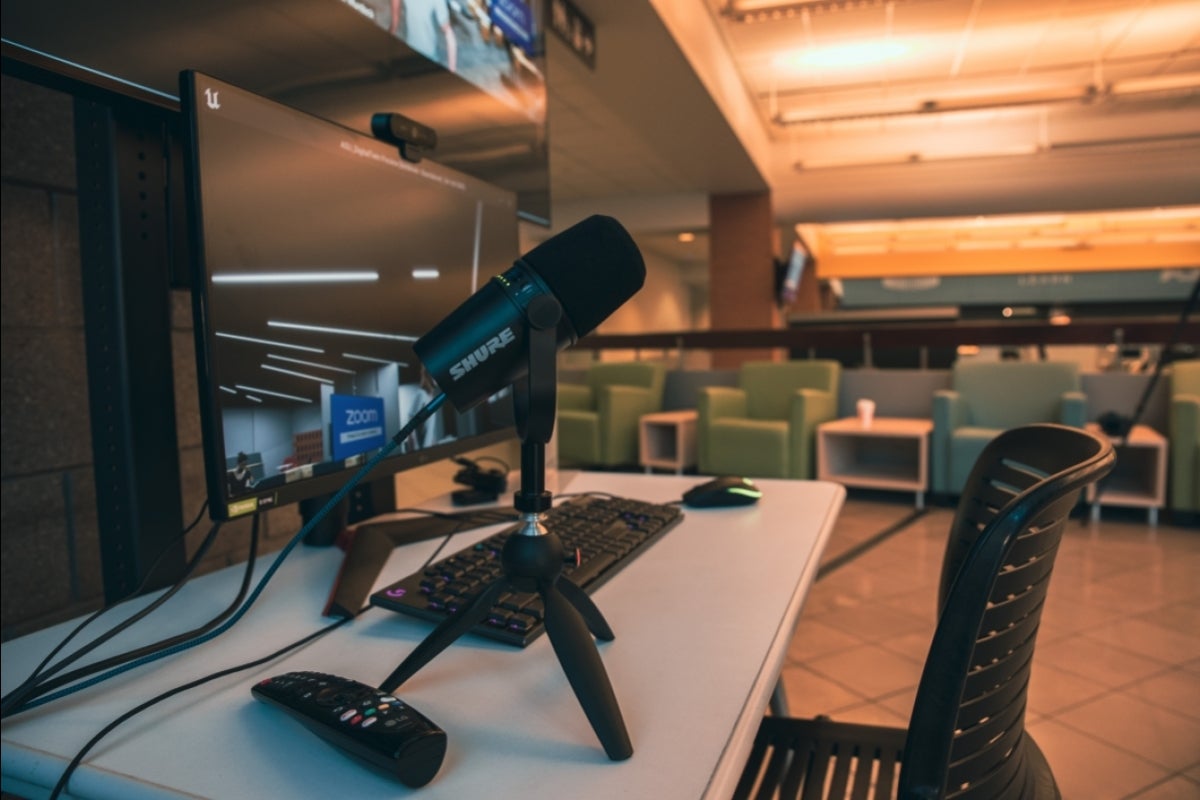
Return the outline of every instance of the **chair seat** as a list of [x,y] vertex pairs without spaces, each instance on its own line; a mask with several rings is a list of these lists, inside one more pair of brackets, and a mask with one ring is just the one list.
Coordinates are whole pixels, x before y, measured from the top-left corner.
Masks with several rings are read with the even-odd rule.
[[787,421],[723,418],[711,422],[708,435],[711,449],[721,454],[722,472],[750,477],[771,477],[782,478],[788,476],[788,446],[789,430]]
[[[763,717],[749,759],[733,795],[734,800],[767,800],[771,798],[890,800],[894,797],[907,736],[906,729],[834,721],[825,715],[810,719]],[[967,796],[1010,797],[1014,800],[1059,800],[1061,795],[1048,762],[1032,737],[1025,731],[1017,747],[1024,762],[1020,783],[996,790],[987,785],[976,786],[966,792]],[[947,791],[947,798],[954,798],[959,792]]]
[[850,798],[857,800],[872,798],[892,798],[903,753],[906,729],[838,722],[823,716],[812,719],[765,717],[761,722],[749,760],[733,796],[737,800],[753,798]]

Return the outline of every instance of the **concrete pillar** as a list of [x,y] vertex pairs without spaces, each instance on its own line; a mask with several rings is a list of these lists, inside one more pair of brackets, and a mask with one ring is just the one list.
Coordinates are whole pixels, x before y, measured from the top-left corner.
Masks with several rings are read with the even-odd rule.
[[[758,330],[782,328],[783,322],[775,297],[775,260],[778,256],[779,246],[769,192],[714,195],[709,197],[710,220],[709,291],[711,330]],[[712,367],[719,369],[737,368],[746,360],[783,359],[787,351],[774,349],[713,350]]]

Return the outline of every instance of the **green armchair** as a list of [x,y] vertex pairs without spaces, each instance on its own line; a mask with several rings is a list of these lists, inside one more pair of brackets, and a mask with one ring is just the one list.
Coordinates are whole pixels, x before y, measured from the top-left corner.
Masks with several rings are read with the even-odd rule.
[[1055,423],[1084,428],[1087,416],[1087,401],[1083,394],[1077,365],[1066,362],[1002,362],[959,362],[952,369],[951,389],[935,391],[932,404],[933,422],[930,455],[931,490],[938,494],[960,494],[973,465],[988,442],[1007,429],[1037,423]]
[[563,464],[581,466],[619,466],[636,464],[638,460],[638,433],[640,417],[645,414],[661,411],[666,371],[664,365],[642,362],[597,363],[588,369],[586,385],[572,384],[558,384],[558,457]]
[[1170,470],[1170,506],[1173,511],[1188,513],[1200,513],[1200,360],[1177,361],[1171,366],[1170,381],[1170,404],[1168,425]]
[[837,410],[841,365],[832,359],[780,362],[746,362],[739,371],[738,387],[705,387],[700,390],[698,416],[698,458],[700,472],[708,474],[807,479],[815,474],[815,429],[818,424],[834,418]]

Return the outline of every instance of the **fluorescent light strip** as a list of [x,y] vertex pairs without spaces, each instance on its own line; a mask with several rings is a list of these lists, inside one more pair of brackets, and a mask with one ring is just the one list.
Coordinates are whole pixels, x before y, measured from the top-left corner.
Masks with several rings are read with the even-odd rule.
[[419,280],[425,280],[438,279],[440,276],[440,270],[436,267],[414,267],[411,272],[412,278]]
[[237,390],[223,385],[219,385],[219,389],[224,392],[231,394],[236,395],[238,394]]
[[268,390],[260,388],[240,384],[236,384],[236,387],[244,392],[253,392],[295,401],[311,404],[312,400],[310,399]]
[[254,395],[246,394],[245,398],[253,402],[259,403],[263,403],[262,399]]
[[408,362],[402,362],[398,361],[348,353],[343,353],[342,356],[349,359],[376,363],[385,364],[395,364],[399,366],[408,366]]
[[375,271],[323,271],[317,272],[240,273],[226,273],[214,274],[212,279],[214,284],[253,284],[369,282],[378,281],[379,273]]
[[397,334],[391,334],[369,331],[328,327],[280,321],[268,321],[268,326],[288,329],[353,336],[412,342],[417,341],[419,337]]
[[311,347],[270,340],[261,339],[252,337],[221,332],[216,332],[216,337],[242,341],[265,345],[316,353],[324,353],[324,348]]
[[259,365],[261,368],[275,372],[318,382],[329,385],[333,384],[332,380],[278,367],[264,363]]
[[268,353],[267,358],[311,367],[321,369],[352,375],[356,374],[354,370],[347,369],[284,356],[272,353]]

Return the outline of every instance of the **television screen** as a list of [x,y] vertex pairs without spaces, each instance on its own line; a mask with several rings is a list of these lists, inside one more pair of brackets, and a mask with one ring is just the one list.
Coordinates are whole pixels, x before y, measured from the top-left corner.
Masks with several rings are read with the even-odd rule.
[[[334,491],[433,396],[432,384],[412,352],[412,343],[465,300],[484,281],[508,268],[519,252],[515,195],[426,159],[414,164],[402,158],[395,147],[256,95],[201,73],[185,72],[181,79],[192,247],[195,326],[210,513],[221,519]],[[511,400],[506,389],[464,415],[445,406],[384,460],[371,478],[497,441],[512,434]]]
[[259,95],[368,134],[374,113],[398,113],[438,132],[437,150],[429,154],[439,162],[516,193],[520,217],[539,224],[549,225],[549,152],[547,139],[543,0],[467,0],[435,3],[406,0],[207,0],[203,3],[60,0],[54,3],[10,2],[2,5],[6,54],[136,98],[171,105],[176,98],[180,70],[195,70],[223,78]]

